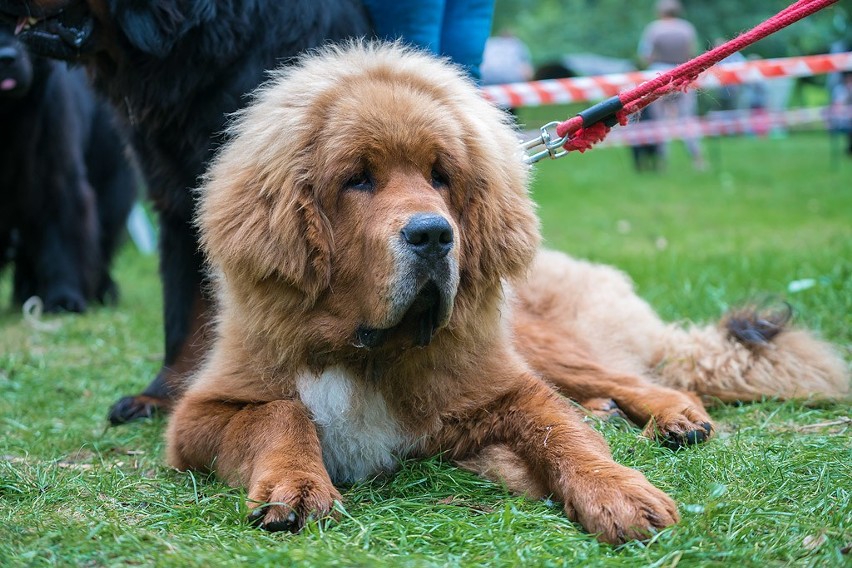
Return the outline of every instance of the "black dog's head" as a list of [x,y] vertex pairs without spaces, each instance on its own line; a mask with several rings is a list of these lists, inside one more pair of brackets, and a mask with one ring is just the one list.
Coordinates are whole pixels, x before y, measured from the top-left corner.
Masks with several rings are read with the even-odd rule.
[[79,59],[96,52],[113,48],[119,43],[150,55],[161,57],[168,55],[176,43],[193,28],[215,16],[216,6],[212,0],[0,0],[0,16],[35,53],[57,59],[72,60]]
[[24,46],[16,40],[12,33],[0,27],[0,105],[3,101],[24,97],[29,91],[34,75],[32,61]]

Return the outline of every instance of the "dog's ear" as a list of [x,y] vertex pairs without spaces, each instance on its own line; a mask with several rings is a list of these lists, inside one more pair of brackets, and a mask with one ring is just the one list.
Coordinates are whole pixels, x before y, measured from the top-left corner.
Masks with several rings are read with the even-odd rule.
[[539,225],[533,203],[528,194],[525,166],[516,163],[513,167],[505,162],[497,163],[490,157],[482,156],[475,161],[483,167],[470,169],[475,174],[466,181],[465,203],[461,204],[462,249],[467,260],[466,267],[472,277],[493,282],[502,278],[513,279],[525,274],[534,257],[540,242]]
[[169,54],[176,43],[191,29],[215,17],[216,9],[215,2],[208,0],[112,0],[111,9],[114,18],[132,45],[143,52],[159,57],[164,57]]
[[233,162],[225,160],[214,164],[201,191],[197,221],[200,228],[202,246],[210,262],[222,270],[227,278],[238,278],[244,281],[259,281],[270,278],[278,279],[300,291],[313,301],[328,286],[330,279],[330,229],[309,186],[297,186],[292,177],[266,180],[248,167],[235,166]]

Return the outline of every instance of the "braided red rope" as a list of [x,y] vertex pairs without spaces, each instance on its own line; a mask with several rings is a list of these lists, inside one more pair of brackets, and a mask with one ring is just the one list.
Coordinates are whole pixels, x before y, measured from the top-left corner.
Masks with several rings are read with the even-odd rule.
[[686,91],[701,73],[732,54],[838,1],[834,0],[798,0],[771,18],[733,39],[656,77],[618,95],[617,101],[609,100],[601,104],[613,107],[612,102],[620,103],[616,112],[604,110],[604,114],[594,112],[595,107],[556,125],[556,132],[559,137],[568,137],[563,146],[566,151],[585,151],[604,139],[614,124],[626,125],[630,116],[666,94],[677,91]]

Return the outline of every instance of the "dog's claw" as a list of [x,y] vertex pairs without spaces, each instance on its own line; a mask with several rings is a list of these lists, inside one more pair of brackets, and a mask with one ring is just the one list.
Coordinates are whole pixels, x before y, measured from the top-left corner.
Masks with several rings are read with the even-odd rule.
[[270,532],[289,532],[298,533],[302,525],[299,521],[296,513],[292,512],[284,519],[280,519],[264,522],[268,512],[268,506],[262,505],[252,510],[249,514],[247,519],[250,524]]
[[705,422],[701,424],[702,430],[693,430],[683,433],[669,433],[663,440],[663,445],[669,449],[676,450],[683,448],[685,446],[693,445],[705,442],[710,437],[712,430],[712,424]]
[[250,512],[247,518],[248,522],[253,526],[258,526],[262,525],[262,522],[265,515],[264,507],[260,506]]
[[301,527],[293,513],[287,518],[288,519],[259,524],[261,528],[270,532],[285,532],[298,533]]

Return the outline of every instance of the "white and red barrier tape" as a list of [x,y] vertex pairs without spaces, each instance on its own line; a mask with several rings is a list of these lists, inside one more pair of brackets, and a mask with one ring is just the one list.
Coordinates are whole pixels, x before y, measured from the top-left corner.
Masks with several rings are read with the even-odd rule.
[[[604,99],[618,94],[626,89],[661,75],[659,71],[629,72],[588,77],[580,77],[486,86],[482,88],[484,96],[499,106],[512,107],[537,106]],[[761,60],[715,65],[700,76],[696,84],[700,88],[713,88],[728,85],[744,84],[782,77],[801,77],[852,70],[852,52]]]
[[748,134],[763,135],[776,130],[805,125],[817,125],[824,129],[826,122],[832,129],[844,124],[847,129],[852,125],[852,106],[835,106],[831,107],[803,108],[782,111],[748,110],[714,111],[701,118],[673,120],[645,120],[629,124],[628,128],[614,129],[601,144],[602,147],[609,146],[655,144],[674,139]]

